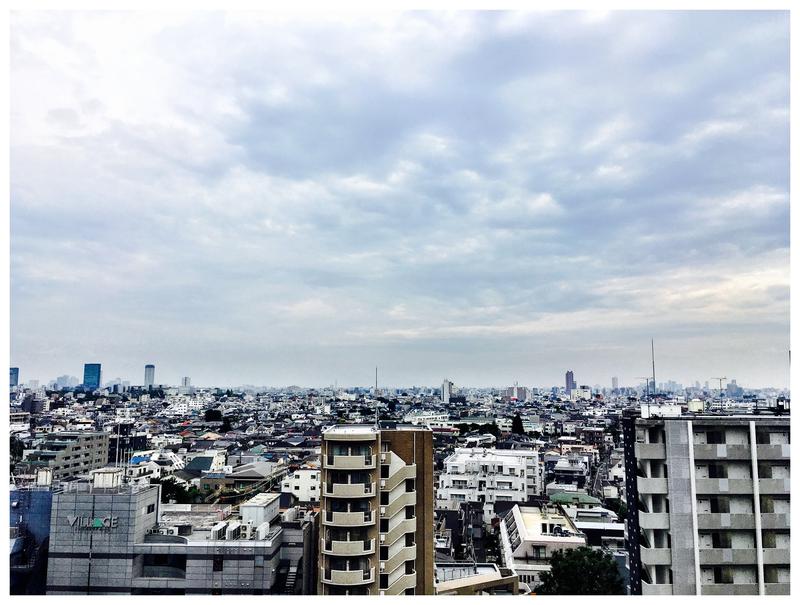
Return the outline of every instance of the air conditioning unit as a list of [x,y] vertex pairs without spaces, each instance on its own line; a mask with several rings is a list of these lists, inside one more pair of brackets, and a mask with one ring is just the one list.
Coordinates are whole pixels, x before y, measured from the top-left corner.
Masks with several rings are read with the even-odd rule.
[[380,563],[380,571],[384,571],[385,569],[386,563],[382,561]]
[[385,479],[381,479],[380,486],[382,489],[385,488],[386,484],[386,480]]
[[386,536],[385,534],[381,534],[380,537],[380,541],[381,543],[385,542],[386,538]]
[[385,515],[386,513],[386,508],[385,506],[381,506],[380,509],[380,513],[381,515]]

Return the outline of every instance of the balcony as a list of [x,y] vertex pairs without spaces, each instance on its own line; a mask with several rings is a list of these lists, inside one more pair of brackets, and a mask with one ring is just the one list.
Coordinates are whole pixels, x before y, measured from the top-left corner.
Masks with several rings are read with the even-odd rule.
[[364,556],[373,554],[375,551],[375,539],[369,539],[367,540],[359,540],[345,541],[329,540],[324,542],[322,549],[323,554],[334,556]]
[[701,548],[699,552],[700,565],[754,565],[757,563],[756,548]]
[[647,494],[668,494],[668,486],[666,478],[651,478],[637,477],[637,487],[640,494],[644,493]]
[[763,563],[766,565],[790,565],[790,553],[788,548],[772,548],[766,549],[763,549]]
[[698,523],[698,529],[702,530],[731,529],[755,529],[755,518],[753,514],[745,513],[700,513],[697,515]]
[[759,479],[759,490],[761,495],[778,495],[789,494],[790,484],[790,480],[788,479]]
[[416,532],[416,517],[412,517],[411,519],[405,519],[402,521],[388,532],[380,534],[381,538],[381,545],[388,546],[394,543],[398,539],[408,533]]
[[401,564],[408,561],[414,561],[416,558],[416,545],[410,545],[402,548],[385,562],[381,562],[380,567],[381,573],[391,573]]
[[349,571],[343,570],[323,569],[323,573],[322,582],[327,584],[346,585],[350,586],[368,584],[374,581],[375,577],[375,570],[372,566],[370,569]]
[[415,479],[416,475],[416,464],[410,464],[400,469],[393,475],[385,479],[381,479],[381,490],[386,491],[390,491],[402,482],[408,479]]
[[641,460],[650,459],[666,459],[665,444],[661,443],[635,443],[635,454],[636,458]]
[[765,583],[765,595],[790,595],[790,582],[785,583]]
[[381,591],[384,595],[399,595],[404,593],[408,588],[416,588],[416,572],[403,575],[396,579],[394,583],[387,588]]
[[733,460],[751,460],[750,445],[724,444],[694,444],[694,456],[695,460],[714,460],[718,459]]
[[758,583],[749,583],[737,584],[731,583],[729,584],[709,584],[701,586],[702,595],[758,595]]
[[371,497],[376,494],[375,488],[376,484],[374,482],[366,484],[358,483],[351,483],[353,484],[341,483],[325,484],[323,490],[323,496],[328,497],[353,498]]
[[698,478],[696,481],[696,494],[702,495],[752,494],[753,485],[751,479],[729,479],[707,478]]
[[376,466],[376,455],[334,455],[328,454],[326,458],[325,468],[336,470],[363,470],[374,469]]
[[648,565],[671,565],[672,561],[670,548],[646,548],[642,547],[640,550],[641,562]]
[[762,529],[789,529],[790,523],[790,513],[762,513],[761,520]]
[[643,581],[642,584],[642,596],[653,596],[672,595],[673,584],[649,584]]
[[639,511],[639,524],[641,529],[669,529],[669,514],[665,512],[653,513],[646,513]]
[[759,460],[790,460],[790,444],[776,445],[769,445],[765,444],[763,445],[757,445],[757,456]]
[[386,506],[381,506],[381,516],[384,518],[390,518],[402,510],[407,506],[411,506],[416,505],[416,491],[412,492],[403,492],[400,494]]
[[361,527],[375,524],[375,511],[361,512],[337,512],[327,511],[323,521],[323,525],[328,525],[340,527]]

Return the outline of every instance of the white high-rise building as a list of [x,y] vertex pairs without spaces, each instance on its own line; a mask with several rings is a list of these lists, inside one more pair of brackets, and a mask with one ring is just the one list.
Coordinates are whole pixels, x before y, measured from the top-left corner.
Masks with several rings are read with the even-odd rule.
[[151,364],[145,365],[144,387],[149,389],[149,388],[153,387],[154,383],[154,378],[155,366]]
[[191,378],[187,376],[186,376],[182,378],[182,387],[187,388],[191,387]]
[[527,502],[529,498],[541,494],[541,482],[538,450],[508,450],[473,448],[456,448],[455,452],[445,459],[437,491],[437,507],[457,509],[461,502],[483,502],[485,518],[488,522],[493,515],[493,506],[495,502],[502,501]]
[[441,401],[444,403],[449,403],[451,397],[453,392],[454,383],[446,379],[443,382],[442,386]]

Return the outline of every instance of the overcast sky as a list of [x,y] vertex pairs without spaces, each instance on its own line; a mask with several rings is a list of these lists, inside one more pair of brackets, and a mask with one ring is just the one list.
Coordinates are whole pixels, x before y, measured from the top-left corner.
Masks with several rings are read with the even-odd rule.
[[82,374],[83,362],[102,362],[104,379],[120,377],[141,385],[145,363],[156,364],[156,382],[176,383],[186,374],[198,385],[369,385],[379,365],[381,385],[437,385],[446,376],[459,385],[561,385],[569,368],[579,384],[635,384],[650,371],[650,337],[656,340],[657,379],[691,383],[725,375],[745,386],[787,386],[789,337],[789,13],[414,13],[358,18],[205,13],[161,14],[36,12],[11,16],[11,359],[24,381]]

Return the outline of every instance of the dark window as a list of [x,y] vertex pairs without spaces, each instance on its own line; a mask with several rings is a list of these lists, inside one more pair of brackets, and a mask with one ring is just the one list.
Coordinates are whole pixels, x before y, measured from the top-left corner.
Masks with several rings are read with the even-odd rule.
[[380,574],[380,589],[384,589],[388,588],[388,575],[386,574]]
[[380,522],[380,532],[383,533],[387,533],[389,530],[389,520],[387,519],[381,519]]
[[151,504],[149,505],[148,505],[146,510],[147,514],[152,513],[155,511],[155,504]]
[[380,504],[381,506],[385,506],[389,504],[389,493],[384,491],[383,490],[380,494]]
[[709,464],[708,467],[709,474],[709,478],[727,478],[727,469],[725,465],[719,464]]
[[707,431],[706,435],[708,444],[726,444],[725,436],[725,432],[718,430],[714,430],[712,431]]
[[222,555],[214,555],[213,560],[213,571],[217,572],[218,571],[223,571],[224,559]]
[[414,573],[414,562],[412,561],[407,561],[405,564],[405,571],[406,575],[410,575],[410,574]]
[[389,550],[387,546],[381,546],[380,549],[380,559],[383,561],[387,561],[389,557]]

